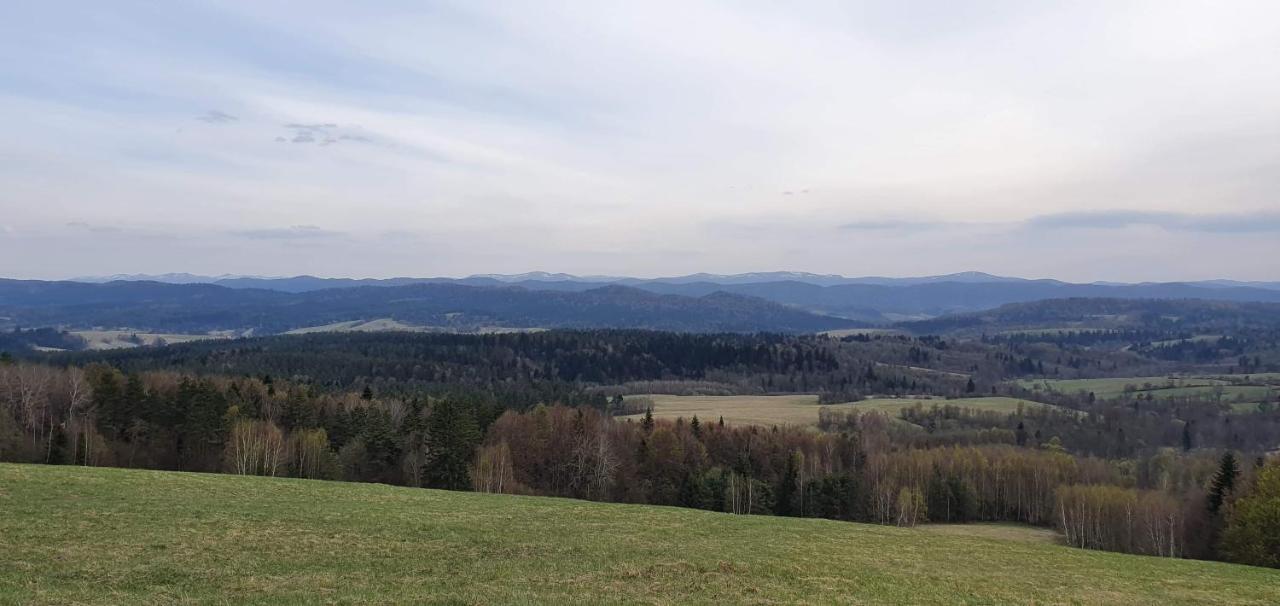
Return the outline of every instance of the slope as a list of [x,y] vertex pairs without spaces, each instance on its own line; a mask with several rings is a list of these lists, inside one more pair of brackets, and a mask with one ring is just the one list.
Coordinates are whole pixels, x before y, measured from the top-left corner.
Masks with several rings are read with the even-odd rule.
[[1056,545],[817,520],[750,517],[661,507],[612,505],[558,499],[455,493],[377,485],[147,471],[0,464],[0,603],[405,603],[410,602],[579,604],[618,603],[1051,603],[1272,604],[1280,602],[1280,571],[1214,563],[1172,560],[1077,550]]

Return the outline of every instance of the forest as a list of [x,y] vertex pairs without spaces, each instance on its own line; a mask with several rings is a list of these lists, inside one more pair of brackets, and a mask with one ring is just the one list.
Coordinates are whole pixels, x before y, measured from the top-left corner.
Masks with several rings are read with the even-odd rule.
[[[1075,546],[1174,557],[1209,558],[1275,566],[1280,465],[1269,454],[1280,435],[1280,412],[1267,401],[1247,411],[1207,389],[1154,398],[1151,384],[1106,394],[1032,389],[1026,381],[1138,376],[1175,369],[1175,363],[1128,350],[1090,348],[1069,342],[856,335],[847,337],[675,333],[601,330],[481,335],[390,333],[305,335],[188,343],[114,351],[5,356],[0,364],[0,460],[303,477],[680,506],[728,512],[828,518],[900,525],[943,522],[1008,521],[1056,528]],[[946,399],[923,401],[895,416],[837,408],[822,410],[816,427],[732,425],[718,418],[654,419],[651,414],[628,418],[626,395],[656,389],[671,393],[815,393],[832,405],[871,396],[928,394]],[[966,397],[1003,394],[1043,404],[1006,414],[965,408]],[[1196,370],[1267,371],[1265,364],[1224,357]]]

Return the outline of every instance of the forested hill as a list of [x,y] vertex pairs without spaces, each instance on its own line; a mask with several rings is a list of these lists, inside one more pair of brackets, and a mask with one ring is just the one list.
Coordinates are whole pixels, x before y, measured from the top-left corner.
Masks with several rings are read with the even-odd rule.
[[418,284],[444,284],[484,287],[518,287],[531,291],[584,292],[610,285],[626,286],[657,294],[701,297],[718,292],[754,297],[821,314],[882,323],[906,317],[919,318],[991,309],[1005,304],[1067,298],[1170,299],[1197,299],[1246,302],[1280,302],[1280,286],[1276,283],[1250,283],[1223,281],[1124,284],[1106,283],[1079,284],[1046,279],[1031,280],[970,273],[914,278],[849,278],[788,272],[768,272],[730,276],[705,274],[647,279],[536,273],[511,276],[473,276],[465,278],[401,278],[379,279],[321,278],[310,276],[279,278],[156,276],[160,281],[183,280],[205,280],[208,284],[237,289],[265,290],[292,293],[351,288],[361,286],[395,288]]
[[358,287],[291,293],[253,289],[233,289],[214,285],[141,282],[84,283],[0,280],[0,326],[126,327],[137,330],[193,333],[217,330],[251,330],[258,334],[273,333],[340,322],[388,318],[409,325],[466,331],[488,328],[637,328],[690,332],[811,332],[859,326],[857,322],[810,313],[760,299],[720,292],[697,297],[657,294],[614,284],[582,292],[534,291],[519,287],[482,287],[453,284],[416,284],[392,287]]
[[1004,305],[992,310],[946,316],[927,320],[898,323],[897,327],[916,334],[959,334],[972,336],[1022,330],[1142,330],[1156,332],[1168,338],[1179,338],[1179,331],[1189,336],[1197,334],[1248,334],[1255,337],[1280,330],[1280,304],[1197,300],[1128,299],[1109,298],[1070,298]]

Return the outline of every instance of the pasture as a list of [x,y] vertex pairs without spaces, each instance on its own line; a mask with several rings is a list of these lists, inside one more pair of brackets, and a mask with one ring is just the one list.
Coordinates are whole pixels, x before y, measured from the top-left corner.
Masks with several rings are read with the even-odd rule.
[[[809,394],[758,396],[741,395],[723,396],[685,396],[649,394],[641,396],[627,396],[636,399],[648,399],[653,402],[653,417],[661,419],[683,418],[687,421],[696,415],[702,422],[714,422],[723,417],[726,424],[770,426],[775,425],[817,425],[819,412],[823,405],[818,404],[818,396]],[[850,404],[839,404],[829,406],[833,409],[849,408]],[[622,417],[637,419],[644,415]]]
[[0,464],[0,604],[438,603],[475,604],[857,603],[862,604],[1280,604],[1280,570],[1080,550],[1029,538],[1020,528],[975,526],[970,534],[951,527],[909,529],[811,519],[744,516],[676,508],[439,491],[365,484],[155,471]]
[[1018,381],[1024,388],[1071,394],[1082,392],[1093,392],[1098,399],[1114,399],[1128,394],[1150,396],[1158,399],[1196,397],[1220,400],[1224,403],[1254,403],[1276,398],[1280,389],[1272,385],[1246,385],[1241,383],[1248,382],[1265,383],[1269,381],[1268,375],[1258,374],[1247,379],[1243,376],[1231,377],[1134,377],[1058,380],[1039,379]]
[[[1024,409],[1054,407],[1043,403],[1008,397],[984,397],[951,399],[923,396],[895,398],[873,398],[849,403],[819,404],[817,395],[806,394],[759,396],[734,395],[730,396],[686,396],[649,394],[640,396],[626,396],[630,399],[652,400],[654,417],[661,419],[683,418],[687,421],[696,415],[702,422],[715,422],[722,416],[727,424],[770,426],[777,425],[817,425],[820,410],[824,407],[836,412],[854,412],[877,411],[896,419],[902,410],[920,405],[926,408],[949,405],[977,410],[1004,413],[1015,413],[1021,405]],[[620,418],[639,419],[643,414],[632,414]]]
[[1022,399],[1007,397],[985,397],[950,399],[937,398],[878,398],[868,399],[853,403],[852,407],[859,410],[875,410],[896,418],[902,410],[920,405],[927,409],[935,405],[940,407],[948,405],[982,411],[1010,414],[1018,411],[1020,407],[1025,410],[1036,408],[1058,408],[1051,405]]
[[82,330],[69,332],[84,339],[88,349],[96,350],[122,349],[143,346],[153,346],[163,344],[172,344],[211,339],[224,339],[237,336],[234,331],[222,331],[206,334],[155,333],[143,331],[117,330]]

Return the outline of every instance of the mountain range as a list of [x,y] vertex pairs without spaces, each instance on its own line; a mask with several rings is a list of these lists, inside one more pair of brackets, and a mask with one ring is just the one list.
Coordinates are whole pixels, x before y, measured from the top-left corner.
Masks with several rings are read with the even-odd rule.
[[273,333],[354,321],[388,320],[433,329],[466,331],[514,328],[634,328],[699,332],[811,332],[892,324],[995,309],[1008,304],[1080,298],[1179,300],[1280,303],[1280,283],[1218,280],[1184,283],[1070,283],[1056,280],[1011,278],[976,272],[912,278],[848,277],[797,272],[768,272],[730,275],[703,274],[651,279],[535,272],[515,275],[488,274],[457,278],[401,278],[377,279],[171,274],[156,276],[134,275],[64,281],[0,280],[0,326],[110,327],[175,332],[231,330]]
[[611,283],[582,291],[533,290],[516,286],[476,286],[453,283],[425,283],[377,287],[367,286],[291,292],[252,288],[235,288],[214,284],[172,284],[142,281],[115,281],[101,284],[12,280],[0,280],[0,327],[127,328],[141,332],[196,333],[231,330],[243,333],[270,334],[360,320],[387,319],[413,327],[464,332],[519,328],[629,328],[692,332],[764,332],[807,333],[866,325],[857,321],[818,314],[758,298],[716,291],[700,296],[661,294]]
[[[324,278],[312,276],[276,277],[229,276],[206,277],[178,274],[159,276],[127,276],[131,280],[151,278],[165,283],[205,283],[236,289],[258,289],[294,293],[353,287],[398,287],[417,284],[454,284],[481,287],[518,287],[533,291],[585,292],[607,285],[625,286],[657,294],[700,297],[719,292],[755,297],[815,313],[867,322],[881,323],[984,310],[1007,304],[1049,299],[1091,297],[1134,299],[1195,299],[1262,302],[1280,302],[1280,282],[1244,282],[1228,280],[1173,282],[1116,283],[1112,282],[1073,283],[1050,279],[1027,279],[972,272],[920,277],[852,277],[801,272],[764,272],[724,275],[703,273],[661,278],[639,278],[608,276],[578,276],[562,273],[532,272],[519,275],[487,274],[456,278],[438,277],[422,278],[402,277],[382,279]],[[84,282],[106,282],[106,278],[85,278]]]
[[474,285],[513,284],[554,282],[592,284],[620,284],[624,285],[709,283],[723,285],[755,284],[773,282],[797,282],[821,286],[856,284],[891,286],[905,286],[943,282],[976,284],[999,283],[1032,283],[1081,286],[1144,286],[1177,284],[1207,288],[1256,288],[1280,291],[1280,281],[1245,281],[1222,279],[1170,282],[1117,282],[1099,281],[1084,283],[1074,283],[1051,279],[1036,279],[1002,276],[976,271],[917,277],[892,277],[874,276],[848,277],[840,275],[790,271],[756,272],[733,274],[698,273],[678,276],[649,278],[597,275],[578,275],[556,272],[536,271],[516,274],[475,274],[465,277],[325,278],[307,275],[276,277],[227,274],[212,276],[183,273],[151,274],[119,274],[107,276],[89,276],[72,278],[67,281],[94,283],[121,281],[150,281],[177,284],[206,283],[239,288],[258,288],[296,292],[348,286],[395,286],[416,283],[452,282]]

